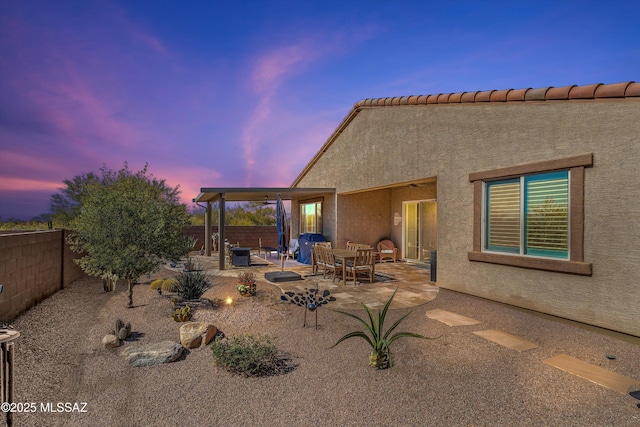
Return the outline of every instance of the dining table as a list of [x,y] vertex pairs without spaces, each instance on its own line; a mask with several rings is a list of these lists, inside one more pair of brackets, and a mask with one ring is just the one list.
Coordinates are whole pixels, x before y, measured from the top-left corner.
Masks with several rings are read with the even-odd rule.
[[335,260],[342,263],[342,278],[346,286],[347,281],[346,276],[346,265],[348,260],[352,260],[352,262],[355,262],[356,255],[356,251],[344,249],[340,249],[336,248],[337,249],[331,249]]

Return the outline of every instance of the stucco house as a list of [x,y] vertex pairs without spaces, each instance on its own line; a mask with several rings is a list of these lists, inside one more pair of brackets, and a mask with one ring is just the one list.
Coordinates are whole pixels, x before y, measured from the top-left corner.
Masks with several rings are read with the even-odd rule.
[[[292,184],[292,204],[291,235],[317,231],[340,247],[349,240],[373,245],[385,237],[395,242],[401,259],[421,264],[437,251],[437,286],[637,336],[640,336],[640,106],[640,83],[624,83],[455,93],[434,95],[368,99],[358,102]],[[303,188],[332,190],[303,195]]]

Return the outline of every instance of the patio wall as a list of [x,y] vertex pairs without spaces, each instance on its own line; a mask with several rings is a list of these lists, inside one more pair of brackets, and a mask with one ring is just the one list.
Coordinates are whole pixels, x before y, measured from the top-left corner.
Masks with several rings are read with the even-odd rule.
[[81,269],[72,261],[78,256],[71,252],[64,240],[68,234],[68,230],[54,230],[50,231],[4,233],[0,235],[0,283],[5,287],[0,297],[0,321],[9,322],[28,309],[84,275]]
[[[259,247],[259,240],[261,237],[263,246],[268,246],[277,247],[277,230],[276,226],[225,226],[225,237],[230,243],[234,244],[238,243],[243,247],[250,247],[256,249]],[[195,249],[198,250],[205,244],[205,227],[201,225],[199,226],[190,226],[185,228],[184,234],[192,236],[198,239],[196,243]],[[212,233],[218,233],[218,226],[212,226]]]

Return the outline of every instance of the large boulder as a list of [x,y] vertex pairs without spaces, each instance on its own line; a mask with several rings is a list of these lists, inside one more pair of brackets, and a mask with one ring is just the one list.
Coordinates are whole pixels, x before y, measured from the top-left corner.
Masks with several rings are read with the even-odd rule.
[[191,349],[200,347],[202,344],[207,345],[212,341],[217,332],[217,328],[213,325],[200,322],[190,322],[180,326],[180,343],[186,348]]
[[125,357],[130,366],[138,367],[143,366],[150,366],[159,364],[172,362],[180,358],[184,350],[183,346],[177,343],[170,341],[162,341],[164,342],[143,345],[129,346],[122,350],[120,354]]

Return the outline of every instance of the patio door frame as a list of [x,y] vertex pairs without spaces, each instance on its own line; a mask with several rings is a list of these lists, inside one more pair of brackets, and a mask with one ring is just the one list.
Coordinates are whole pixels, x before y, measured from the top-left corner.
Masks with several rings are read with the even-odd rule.
[[[422,210],[420,208],[420,204],[431,202],[436,203],[436,214],[437,212],[437,199],[424,199],[420,200],[408,200],[402,202],[402,258],[406,261],[420,263],[429,263],[430,259],[424,257],[423,246],[422,238],[423,226]],[[406,207],[410,204],[414,204],[418,206],[417,213],[417,233],[419,241],[418,242],[418,258],[407,258],[407,233],[408,219],[406,213]],[[435,225],[436,231],[436,240],[437,238],[437,216]],[[422,260],[420,258],[420,254],[423,254]]]

